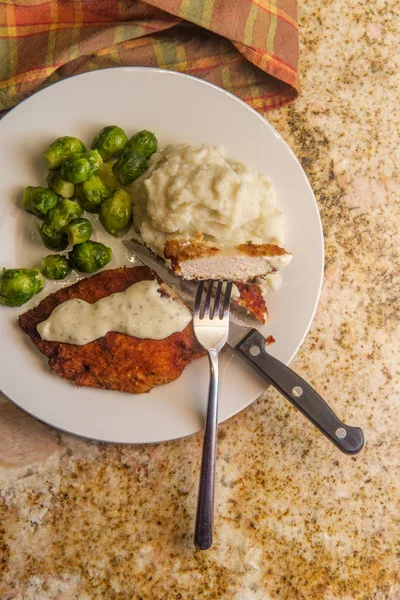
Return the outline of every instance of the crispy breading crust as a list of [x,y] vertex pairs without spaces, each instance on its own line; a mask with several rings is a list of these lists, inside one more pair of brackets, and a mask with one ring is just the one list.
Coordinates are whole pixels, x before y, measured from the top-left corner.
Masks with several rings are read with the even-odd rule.
[[241,254],[245,254],[252,257],[268,257],[281,256],[289,254],[285,249],[277,245],[273,244],[254,244],[241,244],[234,247],[238,249]]
[[109,332],[105,336],[83,346],[42,340],[36,328],[39,323],[48,318],[55,307],[66,300],[77,298],[92,303],[113,293],[123,291],[136,282],[156,279],[155,275],[147,266],[107,270],[51,294],[36,307],[19,316],[19,326],[27,334],[38,349],[49,358],[50,369],[61,377],[74,380],[78,386],[94,387],[128,392],[134,394],[149,392],[153,387],[173,381],[178,378],[190,362],[204,355],[204,351],[196,341],[191,323],[182,331],[160,340],[135,338],[121,333]]
[[268,319],[268,312],[265,300],[258,284],[250,283],[234,282],[241,296],[231,301],[243,308],[258,320],[265,324]]
[[209,242],[201,241],[201,237],[193,240],[172,239],[166,241],[164,248],[164,254],[165,258],[170,260],[172,269],[175,272],[179,271],[180,263],[189,260],[211,256],[217,254],[220,250],[220,248],[214,246]]

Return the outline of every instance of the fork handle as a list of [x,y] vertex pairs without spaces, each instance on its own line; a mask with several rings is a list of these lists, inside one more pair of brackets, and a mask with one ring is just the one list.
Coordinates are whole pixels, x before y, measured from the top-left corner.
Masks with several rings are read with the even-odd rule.
[[346,454],[356,454],[361,451],[364,444],[364,438],[363,431],[358,427],[351,427],[342,422],[318,393],[304,380],[287,366],[269,354],[265,349],[265,339],[256,329],[252,329],[239,343],[235,348],[236,352],[260,374],[265,380],[271,384],[301,412],[338,448]]
[[201,550],[205,550],[211,547],[213,540],[213,523],[214,501],[216,457],[218,422],[218,352],[214,349],[209,352],[210,372],[210,377],[208,401],[206,420],[203,441],[203,447],[201,467],[195,528],[194,542],[196,547]]

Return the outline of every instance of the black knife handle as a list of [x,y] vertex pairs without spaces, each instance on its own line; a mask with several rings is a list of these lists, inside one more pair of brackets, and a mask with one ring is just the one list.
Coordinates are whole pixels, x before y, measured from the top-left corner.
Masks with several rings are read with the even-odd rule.
[[287,366],[266,352],[265,347],[265,339],[259,331],[252,329],[237,345],[235,349],[238,354],[260,374],[265,380],[271,384],[301,412],[334,444],[343,452],[347,454],[356,454],[360,452],[364,444],[364,438],[363,431],[358,427],[351,427],[342,423],[322,397],[304,380]]

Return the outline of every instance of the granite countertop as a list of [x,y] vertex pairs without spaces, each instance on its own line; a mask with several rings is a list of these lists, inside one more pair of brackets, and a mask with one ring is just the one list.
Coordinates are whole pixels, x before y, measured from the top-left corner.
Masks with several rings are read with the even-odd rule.
[[302,51],[301,55],[302,95],[296,103],[267,116],[300,158],[317,196],[325,232],[326,268],[321,303],[309,334],[292,366],[322,393],[347,423],[362,425],[366,435],[366,449],[356,457],[343,456],[276,392],[269,390],[262,399],[220,427],[215,546],[208,552],[198,552],[191,546],[201,445],[201,436],[153,446],[126,446],[89,442],[48,428],[18,410],[6,400],[0,400],[0,598],[6,600],[94,599],[143,600],[229,600],[306,600],[400,599],[400,493],[399,298],[400,148],[398,143],[400,112],[399,41],[398,0],[376,0],[372,3],[310,0],[301,4]]

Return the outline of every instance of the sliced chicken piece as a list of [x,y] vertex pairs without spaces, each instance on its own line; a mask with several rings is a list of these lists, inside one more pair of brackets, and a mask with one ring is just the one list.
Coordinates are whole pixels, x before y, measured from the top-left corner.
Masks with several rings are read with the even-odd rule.
[[292,258],[292,254],[279,246],[272,244],[241,244],[236,246],[219,248],[211,243],[200,240],[171,239],[167,241],[164,248],[164,258],[170,261],[172,270],[178,275],[185,279],[228,279],[245,283],[254,279],[280,270],[287,266]]

